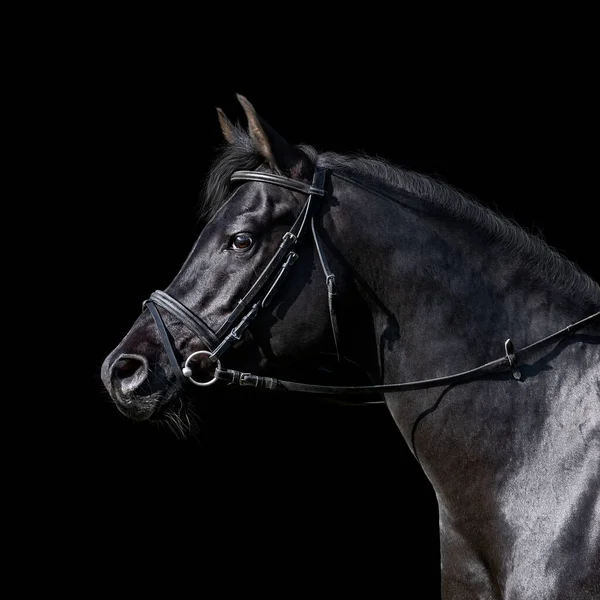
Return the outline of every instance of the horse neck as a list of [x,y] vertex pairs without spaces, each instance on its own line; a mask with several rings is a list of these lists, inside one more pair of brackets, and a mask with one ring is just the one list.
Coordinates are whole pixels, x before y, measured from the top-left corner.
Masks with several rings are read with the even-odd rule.
[[[500,583],[489,582],[489,590],[506,584],[501,556],[513,556],[526,576],[544,586],[544,565],[531,562],[532,553],[522,534],[543,515],[538,544],[549,548],[568,524],[570,505],[580,507],[573,519],[588,522],[585,490],[597,484],[597,458],[588,442],[600,426],[597,409],[600,345],[578,342],[574,338],[553,352],[549,363],[520,384],[508,375],[466,384],[385,396],[392,416],[432,484],[439,502],[442,564],[457,581],[471,581],[474,571],[464,572],[468,564],[482,574],[483,587],[491,571]],[[590,281],[587,292],[573,293],[567,285],[553,285],[531,256],[509,250],[506,241],[490,238],[470,224],[449,219],[422,208],[412,199],[396,203],[342,181],[336,188],[338,203],[331,208],[329,230],[366,305],[370,306],[377,355],[372,372],[374,379],[389,383],[443,376],[472,368],[504,355],[503,342],[510,337],[518,349],[599,310],[600,289]],[[596,324],[590,333],[600,333]]]
[[[450,217],[442,211],[430,206],[431,201],[399,196],[396,201],[345,180],[337,182],[334,197],[337,201],[328,215],[336,223],[332,229],[341,233],[332,243],[340,250],[359,291],[372,314],[375,338],[380,341],[377,360],[373,362],[383,383],[440,376],[474,367],[503,355],[503,342],[510,337],[516,348],[523,347],[598,310],[600,290],[597,285],[587,299],[567,285],[553,285],[553,273],[544,274],[544,250],[533,245],[530,250],[511,247],[510,230],[504,237],[482,230],[469,221]],[[569,269],[568,263],[547,248],[548,260],[565,262],[562,269]],[[574,281],[581,277],[572,266]]]

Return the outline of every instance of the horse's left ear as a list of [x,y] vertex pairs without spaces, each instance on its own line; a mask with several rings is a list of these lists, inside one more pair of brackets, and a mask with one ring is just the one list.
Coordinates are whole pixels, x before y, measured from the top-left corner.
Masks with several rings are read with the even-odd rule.
[[294,176],[300,176],[308,161],[307,157],[295,146],[289,143],[282,137],[257,114],[253,106],[244,96],[237,93],[237,97],[243,108],[247,118],[250,137],[256,150],[268,163],[274,171],[280,173],[284,172]]

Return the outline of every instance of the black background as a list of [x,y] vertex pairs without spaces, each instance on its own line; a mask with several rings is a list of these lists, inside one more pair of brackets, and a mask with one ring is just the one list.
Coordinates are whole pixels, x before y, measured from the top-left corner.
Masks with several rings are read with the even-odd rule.
[[293,83],[275,65],[255,65],[246,78],[225,65],[210,69],[203,61],[180,68],[171,54],[165,61],[131,53],[92,56],[76,93],[64,100],[75,121],[69,169],[76,207],[69,214],[78,224],[67,240],[79,311],[70,340],[70,367],[84,376],[79,388],[63,402],[66,427],[54,442],[64,451],[58,469],[63,476],[55,492],[65,512],[60,534],[68,538],[78,568],[98,583],[115,571],[180,577],[175,563],[183,560],[200,588],[210,578],[223,589],[279,593],[299,586],[321,591],[339,583],[419,581],[419,598],[437,598],[439,583],[437,511],[434,495],[385,408],[343,408],[255,396],[243,401],[219,396],[208,404],[201,439],[178,441],[169,431],[127,421],[111,403],[98,377],[102,360],[126,333],[150,292],[168,285],[200,230],[195,215],[199,191],[221,139],[214,107],[221,106],[233,121],[244,117],[234,93],[244,93],[263,117],[290,141],[341,152],[362,150],[424,173],[437,175],[545,238],[595,278],[599,276],[592,211],[597,203],[593,161],[581,142],[593,134],[590,91],[572,84],[569,96],[554,94],[556,82],[542,66],[536,73],[499,68],[483,81],[477,68],[467,72],[452,65],[412,71],[405,63],[400,79],[365,68],[346,74],[339,63],[293,70]]

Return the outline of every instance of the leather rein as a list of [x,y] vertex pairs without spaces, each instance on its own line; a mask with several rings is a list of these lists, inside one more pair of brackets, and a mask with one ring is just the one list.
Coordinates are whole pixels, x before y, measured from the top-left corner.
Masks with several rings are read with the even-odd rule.
[[[375,394],[425,389],[462,383],[500,372],[511,372],[516,380],[522,379],[518,364],[527,354],[570,335],[599,319],[600,312],[591,315],[515,352],[511,339],[506,340],[502,357],[472,369],[447,376],[403,383],[357,386],[331,386],[288,381],[222,368],[219,359],[230,347],[241,339],[243,333],[262,309],[267,307],[299,257],[293,249],[308,231],[309,227],[324,275],[328,294],[328,306],[337,359],[342,360],[338,323],[335,307],[336,291],[335,276],[330,269],[314,224],[314,218],[327,194],[326,189],[328,170],[316,166],[311,185],[289,178],[259,171],[235,171],[230,181],[256,181],[279,186],[306,195],[307,199],[291,228],[284,234],[277,250],[265,268],[222,325],[215,332],[199,317],[177,300],[163,291],[155,291],[144,303],[156,323],[160,338],[177,379],[183,385],[190,383],[199,386],[209,386],[220,380],[230,385],[247,386],[270,390],[298,392],[325,395]],[[199,338],[208,349],[195,352],[188,356],[182,368],[177,358],[170,334],[161,317],[157,307],[168,311]],[[190,365],[191,359],[204,355],[216,364],[213,378],[205,382],[195,381]],[[385,403],[380,400],[362,400],[363,403]]]

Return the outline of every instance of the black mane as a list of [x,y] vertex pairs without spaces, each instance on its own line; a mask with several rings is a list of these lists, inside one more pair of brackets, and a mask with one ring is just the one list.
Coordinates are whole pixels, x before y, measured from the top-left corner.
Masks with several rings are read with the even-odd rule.
[[[525,260],[532,273],[544,276],[550,283],[593,302],[600,302],[600,286],[572,262],[542,239],[527,231],[506,217],[498,214],[480,204],[476,199],[433,177],[420,174],[392,164],[380,158],[374,158],[364,155],[342,155],[332,152],[318,153],[313,147],[303,145],[298,146],[313,163],[328,167],[357,181],[373,187],[373,191],[381,190],[390,195],[408,194],[433,203],[451,217],[467,221],[475,228],[484,231],[492,238],[501,241],[508,257],[519,257]],[[199,213],[202,220],[209,221],[229,197],[231,175],[237,170],[255,170],[265,161],[255,150],[247,133],[240,126],[235,126],[233,131],[235,138],[233,144],[227,144],[220,152],[214,162],[204,185]]]

